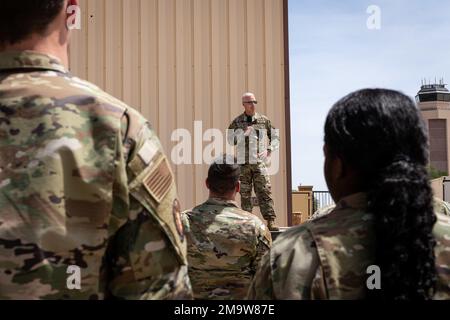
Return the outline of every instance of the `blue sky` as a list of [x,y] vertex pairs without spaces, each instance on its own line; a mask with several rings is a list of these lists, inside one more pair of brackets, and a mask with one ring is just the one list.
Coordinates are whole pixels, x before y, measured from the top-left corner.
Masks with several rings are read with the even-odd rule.
[[[342,1],[330,0],[289,0],[290,75],[291,80],[292,154],[292,182],[294,190],[299,185],[313,185],[316,190],[327,190],[323,175],[323,126],[328,111],[335,102],[350,92],[367,87],[384,87],[399,90],[414,98],[420,88],[422,78],[433,79],[443,77],[446,83],[450,83],[450,1],[424,0],[373,0],[369,1],[361,0]],[[369,5],[377,5],[381,10],[381,30],[369,30],[366,23],[370,15],[366,12]]]

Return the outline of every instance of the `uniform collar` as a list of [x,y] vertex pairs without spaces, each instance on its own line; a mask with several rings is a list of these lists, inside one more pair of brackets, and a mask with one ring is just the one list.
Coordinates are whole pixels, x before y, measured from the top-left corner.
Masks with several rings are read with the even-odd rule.
[[236,201],[230,200],[226,200],[218,198],[209,198],[206,203],[206,204],[211,205],[217,205],[229,207],[234,207],[239,208],[239,206]]
[[367,194],[362,192],[361,193],[357,193],[353,194],[341,199],[336,206],[336,210],[343,209],[349,209],[347,208],[355,209],[359,210],[368,208],[367,207]]
[[[259,113],[255,113],[255,115],[251,118],[254,120],[255,120],[260,118],[260,114]],[[244,112],[242,115],[242,116],[245,120],[247,117],[246,113]]]
[[55,71],[63,73],[67,73],[68,72],[59,59],[50,55],[37,52],[33,51],[12,51],[10,52],[0,52],[0,71],[10,70],[25,69],[37,69],[51,71]]

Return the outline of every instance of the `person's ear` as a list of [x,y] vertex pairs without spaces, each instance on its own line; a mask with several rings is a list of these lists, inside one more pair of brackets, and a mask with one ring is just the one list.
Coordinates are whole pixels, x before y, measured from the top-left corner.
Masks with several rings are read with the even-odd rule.
[[236,193],[239,193],[241,189],[241,183],[242,182],[238,181],[235,188]]
[[338,179],[344,177],[346,173],[346,169],[344,163],[341,158],[342,157],[337,156],[336,155],[332,161],[333,165],[333,169],[332,172],[334,176],[334,178]]
[[206,179],[205,181],[205,185],[209,191],[210,188],[210,185],[208,179]]
[[330,150],[326,144],[325,144],[323,148],[323,150],[325,158],[325,175],[329,177],[326,177],[335,181],[343,176],[345,172],[344,168],[344,164],[340,156],[331,153]]

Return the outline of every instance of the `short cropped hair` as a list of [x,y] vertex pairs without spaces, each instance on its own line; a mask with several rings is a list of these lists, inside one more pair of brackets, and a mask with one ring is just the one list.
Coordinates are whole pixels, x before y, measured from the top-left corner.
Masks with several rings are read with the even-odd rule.
[[20,42],[26,39],[34,33],[43,34],[51,22],[56,18],[63,8],[65,0],[0,0],[0,45],[12,45]]
[[255,94],[251,93],[252,92],[248,92],[244,94],[243,93],[242,100],[243,100],[248,97],[255,97]]
[[237,163],[236,159],[228,155],[224,155],[214,161],[214,162],[210,167],[208,172],[208,176],[207,180],[210,190],[218,194],[224,194],[228,192],[233,191],[239,181],[240,175],[240,167]]

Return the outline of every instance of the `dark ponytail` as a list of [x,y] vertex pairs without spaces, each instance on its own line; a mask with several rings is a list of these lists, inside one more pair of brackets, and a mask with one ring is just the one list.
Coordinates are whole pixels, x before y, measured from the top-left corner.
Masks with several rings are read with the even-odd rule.
[[432,200],[432,191],[429,184],[428,173],[425,167],[406,160],[396,161],[380,172],[380,176],[368,193],[368,210],[375,213],[375,232],[377,241],[375,257],[377,265],[382,269],[382,291],[370,291],[373,298],[392,300],[393,299],[409,300],[428,299],[432,297],[436,279],[434,259],[434,252],[435,242],[431,232],[436,221],[433,211]]
[[434,250],[435,244],[432,233],[436,218],[433,211],[433,196],[427,171],[428,155],[428,137],[418,109],[413,101],[405,95],[395,91],[374,89],[356,92],[339,101],[331,110],[325,126],[325,141],[329,149],[360,172],[362,186],[368,197],[368,211],[375,215],[375,233],[376,241],[375,264],[381,268],[382,290],[368,292],[369,298],[393,300],[403,299],[414,300],[432,298],[436,281]]

